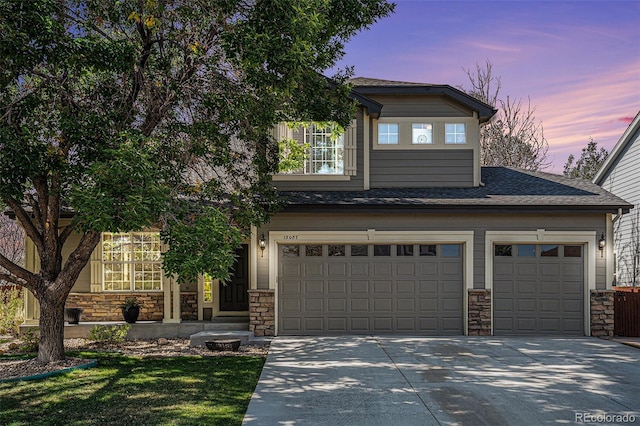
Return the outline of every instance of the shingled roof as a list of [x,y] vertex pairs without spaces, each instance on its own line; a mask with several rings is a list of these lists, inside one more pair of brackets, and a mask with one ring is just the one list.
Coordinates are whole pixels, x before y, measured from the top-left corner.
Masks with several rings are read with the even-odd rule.
[[468,188],[395,188],[375,189],[364,191],[293,191],[280,193],[287,202],[286,211],[336,211],[336,207],[342,212],[351,210],[400,211],[404,210],[445,211],[461,210],[528,211],[570,212],[580,211],[617,212],[619,208],[627,211],[633,206],[587,180],[581,179],[572,179],[549,173],[528,171],[504,167],[482,167],[482,180],[484,186]]
[[[353,85],[352,94],[362,103],[364,98],[373,101],[368,96],[375,95],[438,95],[447,97],[477,112],[480,123],[487,122],[496,114],[497,110],[491,106],[460,90],[449,85],[443,84],[434,84],[388,80],[365,77],[356,77],[348,81]],[[381,111],[375,110],[376,115]]]

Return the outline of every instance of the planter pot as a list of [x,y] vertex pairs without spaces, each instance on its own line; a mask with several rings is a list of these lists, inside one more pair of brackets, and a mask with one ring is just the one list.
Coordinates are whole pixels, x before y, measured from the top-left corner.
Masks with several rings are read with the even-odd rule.
[[223,340],[219,340],[205,341],[205,344],[208,349],[214,351],[237,351],[242,341],[238,339],[225,339]]
[[140,312],[140,308],[138,307],[132,307],[128,308],[122,308],[122,312],[125,322],[130,323],[135,323],[137,320]]
[[80,320],[81,315],[83,311],[83,308],[65,308],[64,313],[64,319],[70,324],[78,324]]

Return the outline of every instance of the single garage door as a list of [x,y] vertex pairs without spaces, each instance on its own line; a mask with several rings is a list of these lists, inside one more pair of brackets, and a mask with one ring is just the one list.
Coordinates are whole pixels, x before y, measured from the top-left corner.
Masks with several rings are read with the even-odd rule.
[[278,333],[282,335],[309,334],[361,334],[384,333],[434,335],[459,335],[463,333],[463,313],[462,244],[317,244],[297,245],[287,244],[279,246]]
[[584,250],[582,245],[566,245],[550,244],[546,245],[524,244],[502,245],[494,245],[494,288],[493,292],[494,310],[494,335],[521,334],[544,334],[583,335],[584,305]]

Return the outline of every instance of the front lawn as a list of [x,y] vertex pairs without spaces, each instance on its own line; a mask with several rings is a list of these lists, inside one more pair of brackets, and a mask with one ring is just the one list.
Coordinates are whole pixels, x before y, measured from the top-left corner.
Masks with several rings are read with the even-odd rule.
[[98,367],[75,371],[41,380],[0,383],[0,418],[3,425],[230,425],[241,423],[253,391],[257,383],[264,361],[263,357],[236,356],[230,357],[199,357],[193,356],[158,358],[140,358],[124,356],[116,353],[90,352],[77,352],[68,356],[98,359]]

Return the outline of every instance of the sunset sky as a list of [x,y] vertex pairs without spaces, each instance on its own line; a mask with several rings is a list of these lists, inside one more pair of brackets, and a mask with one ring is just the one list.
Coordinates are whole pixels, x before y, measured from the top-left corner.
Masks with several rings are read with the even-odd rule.
[[359,76],[469,87],[468,80],[463,69],[475,68],[475,63],[493,62],[493,73],[502,77],[501,97],[529,99],[536,108],[535,117],[542,122],[549,145],[548,157],[552,164],[546,171],[560,173],[569,153],[578,156],[591,136],[601,146],[611,150],[640,108],[640,1],[462,1],[396,0],[396,12],[354,37],[346,47],[347,54],[339,64],[355,66],[354,75]]

